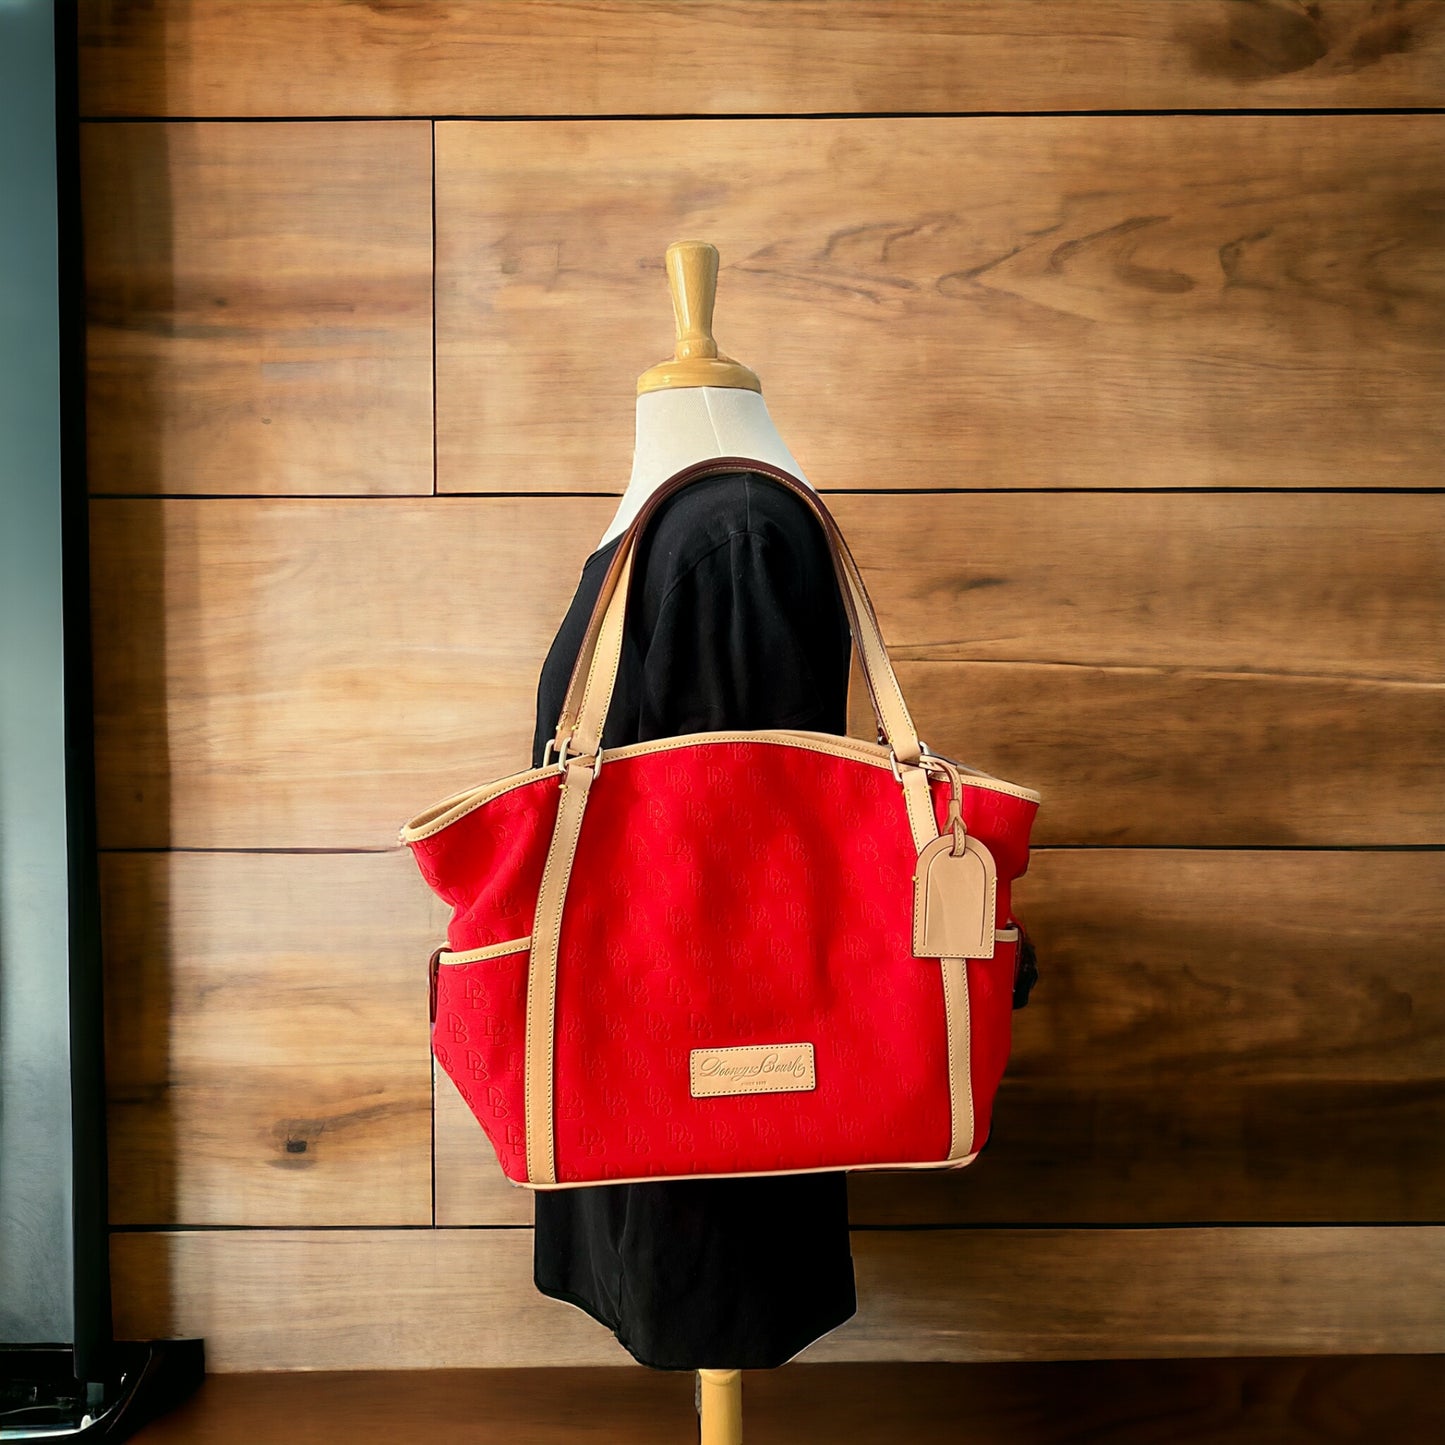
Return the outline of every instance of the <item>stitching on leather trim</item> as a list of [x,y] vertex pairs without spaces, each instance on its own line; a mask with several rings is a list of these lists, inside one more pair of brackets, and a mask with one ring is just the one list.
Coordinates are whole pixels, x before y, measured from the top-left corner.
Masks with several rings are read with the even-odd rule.
[[[567,715],[566,699],[572,696],[585,660],[587,679],[574,730],[580,725],[597,671],[595,651],[600,644],[603,620],[612,607],[618,585],[626,586],[637,544],[647,522],[667,498],[694,482],[714,474],[742,471],[764,476],[802,500],[811,510],[827,536],[853,633],[864,664],[863,669],[876,717],[890,733],[905,731],[917,742],[917,733],[893,670],[874,607],[848,543],[817,490],[780,466],[746,458],[722,457],[704,459],[681,470],[659,486],[643,504],[627,528],[631,544],[615,553],[602,582],[567,688],[562,717]],[[888,674],[899,707],[890,721],[887,716],[890,709],[873,684],[874,669]],[[618,559],[624,549],[627,553],[619,568]],[[905,762],[915,762],[917,757],[904,757]],[[595,745],[600,746],[600,724]],[[622,609],[628,600],[624,591]]]
[[946,960],[958,964],[960,996],[960,1027],[959,1034],[963,1056],[959,1084],[960,1093],[966,1108],[966,1133],[960,1137],[950,1151],[951,1157],[959,1155],[970,1147],[974,1130],[974,1110],[971,1071],[971,1017],[968,984],[969,959]]
[[[528,1041],[533,1062],[527,1079],[533,1107],[527,1111],[528,1151],[536,1163],[529,1162],[528,1174],[550,1179],[555,1178],[555,1157],[551,1135],[552,1063],[547,1058],[554,1040],[547,1020],[554,1018],[557,955],[560,939],[561,903],[545,890],[549,875],[555,868],[558,879],[569,864],[568,838],[573,810],[567,810],[565,790],[560,804],[556,842],[549,855],[538,897],[545,898],[549,917],[545,920],[544,949],[529,971],[529,985],[536,990],[535,1016],[528,1017]],[[561,895],[561,883],[554,885],[554,893]]]
[[793,1085],[773,1086],[766,1089],[748,1090],[741,1089],[731,1090],[721,1090],[711,1093],[700,1093],[692,1086],[696,1081],[690,1077],[690,1096],[694,1098],[733,1097],[738,1094],[747,1093],[814,1092],[817,1085],[812,1083]]
[[[629,553],[614,591],[622,590],[622,605],[617,609],[610,654],[604,657],[604,688],[605,710],[609,710],[615,687],[624,638],[625,624],[624,615],[635,553],[635,546]],[[589,715],[588,702],[592,694],[592,683],[600,678],[594,653],[593,664],[590,668],[582,702],[578,711],[578,727]],[[599,646],[613,612],[609,601],[608,614],[599,630],[598,641]],[[601,737],[606,717],[599,719],[596,731],[595,746],[601,747]]]
[[[976,1129],[976,1114],[973,1094],[971,1068],[971,1000],[966,990],[963,1005],[965,1038],[969,1040],[969,1064],[965,1071],[964,1084],[968,1101],[968,1130],[969,1136],[964,1145],[965,1150],[971,1146],[973,1135]],[[966,984],[970,964],[965,960],[962,965]]]
[[[526,1134],[527,1173],[555,1179],[555,1141],[552,1127],[556,967],[565,895],[591,780],[590,772],[584,785],[569,790],[564,784],[538,895],[538,913],[544,916],[551,909],[541,955],[534,948],[529,967],[525,1051],[524,1114]],[[555,906],[546,890],[550,877],[557,877]],[[538,972],[545,972],[544,984],[538,988]],[[554,875],[554,865],[560,857],[562,866]]]
[[[943,987],[947,1038],[951,1129],[949,1157],[952,1161],[971,1144],[974,1114],[971,1078],[971,1049],[967,959],[946,957],[938,960]],[[918,852],[942,835],[937,830],[930,779],[916,768],[909,767],[903,789],[908,817]],[[987,916],[996,918],[996,896],[989,896]],[[961,1137],[960,1129],[967,1129],[967,1137]]]
[[[839,734],[840,744],[832,745],[795,736],[777,736],[769,729],[687,733],[614,748],[607,751],[607,759],[633,757],[680,746],[704,745],[714,742],[766,742],[774,745],[796,747],[822,754],[854,760],[885,769],[892,768],[885,747]],[[525,786],[541,778],[558,776],[558,765],[554,762],[453,794],[421,812],[400,830],[399,841],[404,844],[418,842],[433,835],[484,803],[489,802],[516,787]],[[1036,790],[988,776],[976,778],[969,776],[962,785],[1036,802],[1042,799]],[[448,811],[437,815],[438,808]]]
[[913,837],[915,856],[930,842],[940,836],[934,815],[930,780],[920,770],[910,765],[908,772],[903,773],[902,791],[907,817]]
[[552,940],[548,953],[548,969],[546,1003],[547,1055],[545,1125],[546,1151],[545,1167],[549,1177],[555,1178],[555,1139],[554,1126],[555,1060],[554,1053],[555,1031],[555,999],[561,924],[565,908],[565,901],[580,834],[580,829],[590,791],[591,775],[582,788],[564,839],[564,861],[558,884],[554,917],[551,921]]
[[[881,669],[890,680],[901,714],[916,738],[917,734],[892,666],[872,602],[863,583],[861,572],[841,531],[835,528],[839,552],[843,557],[856,582],[859,595],[863,598],[876,640],[880,645],[885,666]],[[869,629],[864,629],[865,636]]]
[[[534,1080],[537,1070],[537,1051],[540,1046],[534,1026],[540,1005],[537,977],[540,955],[534,944],[528,966],[528,989],[525,1022],[524,1115],[527,1175],[533,1180],[538,1172],[536,1159],[537,1143],[537,1126],[533,1115],[538,1101],[534,1098]],[[553,866],[562,824],[562,809],[559,801],[558,815],[554,822],[554,830],[538,892],[537,914],[541,914],[548,903],[547,886]],[[534,924],[542,923],[539,916]]]
[[533,1184],[508,1178],[508,1183],[515,1187],[542,1190],[594,1187],[597,1183],[645,1183],[660,1180],[706,1178],[744,1178],[765,1175],[824,1172],[872,1172],[915,1169],[922,1170],[946,1170],[964,1167],[978,1157],[977,1151],[960,1159],[886,1162],[845,1166],[838,1164],[772,1170],[695,1173],[679,1175],[654,1175],[579,1181],[564,1181],[546,1184]]
[[[694,1098],[731,1097],[741,1093],[769,1093],[802,1091],[813,1092],[817,1089],[815,1051],[810,1041],[792,1043],[693,1048],[689,1053],[689,1074],[690,1096]],[[713,1093],[698,1093],[694,1086],[697,1081],[693,1073],[693,1060],[697,1054],[709,1055],[736,1052],[756,1053],[761,1050],[785,1050],[791,1048],[806,1049],[812,1077],[808,1083],[789,1085],[752,1090],[744,1089],[717,1091]]]
[[453,951],[444,948],[438,951],[441,955],[438,960],[439,966],[457,966],[496,957],[506,956],[511,953],[524,950],[530,947],[533,935],[529,934],[518,938],[504,941],[467,950]]
[[781,1050],[791,1048],[814,1048],[810,1041],[796,1041],[777,1044],[769,1043],[732,1046],[700,1046],[691,1050],[690,1053],[698,1053],[717,1054],[733,1052],[752,1052],[762,1049]]
[[[920,953],[923,891],[918,885],[920,880],[916,871],[912,879],[914,886],[914,896],[911,939],[912,951],[915,957],[923,957]],[[915,868],[920,866],[915,862]]]
[[954,1011],[950,981],[950,972],[946,965],[949,960],[939,960],[943,995],[944,999],[947,1048],[947,1064],[950,1099],[950,1141],[947,1156],[951,1159],[957,1155],[959,1111],[956,1094],[957,1066],[955,1031],[952,1026]]
[[[954,980],[962,991],[962,1010],[956,1010],[954,1002],[955,986],[950,980],[956,960],[945,958],[938,961],[944,1001],[950,1116],[950,1138],[948,1157],[952,1161],[971,1141],[971,1122],[969,1138],[960,1145],[961,1117],[966,1106],[971,1121],[972,1113],[967,1004],[967,976],[965,963],[961,978]],[[916,851],[920,851],[938,836],[929,777],[911,766],[904,775],[903,793],[906,813]]]
[[[527,1171],[530,1178],[552,1173],[541,1166],[537,1156],[541,1143],[541,1125],[535,1116],[543,1104],[536,1094],[547,1092],[538,1079],[540,1068],[542,998],[538,975],[541,968],[546,967],[550,976],[551,970],[547,954],[548,940],[544,934],[541,953],[534,947],[529,961],[525,1048],[524,1115],[526,1138]],[[538,893],[538,913],[550,907],[550,896],[547,890],[566,825],[561,802]]]
[[[909,713],[894,671],[890,664],[883,671],[891,685],[894,696],[896,698],[901,716],[911,722],[911,717]],[[886,643],[882,641],[881,628],[879,628],[877,637],[881,645],[882,656],[886,658]],[[874,618],[874,626],[879,626]],[[916,727],[913,731],[916,737]],[[869,638],[870,643],[875,639]]]
[[[515,788],[526,786],[544,777],[558,777],[559,765],[553,762],[493,782],[480,784],[452,795],[422,812],[400,830],[399,841],[405,844],[421,841],[448,826],[477,807],[494,800]],[[437,809],[446,809],[442,814]]]

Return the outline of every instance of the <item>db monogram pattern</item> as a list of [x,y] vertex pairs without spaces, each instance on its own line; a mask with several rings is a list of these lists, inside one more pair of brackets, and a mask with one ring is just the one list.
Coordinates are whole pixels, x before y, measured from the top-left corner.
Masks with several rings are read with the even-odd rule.
[[[555,995],[554,1120],[557,1182],[942,1161],[950,1147],[949,1056],[940,961],[911,953],[914,844],[902,790],[889,767],[772,741],[698,742],[630,757],[606,756],[591,784],[561,918]],[[447,939],[454,952],[517,940],[519,947],[481,960],[439,967],[432,1049],[489,1138],[509,1179],[526,1181],[525,1055],[529,935],[560,792],[557,772],[517,774],[518,782],[411,847],[428,884],[454,908]],[[1016,942],[999,941],[992,959],[969,959],[965,967],[974,1151],[982,1147],[1010,1047]],[[998,874],[996,927],[1010,922],[1010,884],[1025,870],[1036,801],[964,782],[963,821],[994,855]],[[729,1049],[751,1064],[772,1054],[794,1072],[767,1087],[697,1093],[697,1061]],[[940,831],[945,828],[950,784],[939,776],[929,785]]]

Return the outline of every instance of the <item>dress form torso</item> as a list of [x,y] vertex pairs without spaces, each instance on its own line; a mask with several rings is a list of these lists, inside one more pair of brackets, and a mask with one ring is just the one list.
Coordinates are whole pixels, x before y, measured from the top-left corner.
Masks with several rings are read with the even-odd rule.
[[[535,1192],[534,1284],[541,1293],[572,1303],[609,1328],[638,1362],[665,1370],[775,1368],[857,1312],[844,1171],[662,1181]],[[603,748],[689,731],[786,726],[845,733],[851,637],[826,538],[807,504],[763,474],[733,470],[700,478],[663,501],[637,542],[618,677],[601,740]],[[708,456],[745,456],[773,462],[801,476],[756,393],[701,387],[645,394],[638,398],[638,442],[632,481],[603,540],[586,561],[539,678],[532,764],[538,767],[555,727],[577,649],[620,534],[655,487],[682,467]]]
[[620,535],[650,495],[663,481],[692,463],[714,456],[744,456],[782,467],[806,483],[808,479],[776,429],[761,393],[745,389],[701,386],[647,392],[638,397],[632,472],[618,507],[598,546],[604,545]]

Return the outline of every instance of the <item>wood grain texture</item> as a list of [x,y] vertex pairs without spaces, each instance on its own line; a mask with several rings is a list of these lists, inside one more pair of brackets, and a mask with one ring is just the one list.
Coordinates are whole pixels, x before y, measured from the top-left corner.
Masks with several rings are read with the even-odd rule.
[[[1163,669],[901,662],[895,669],[922,737],[938,752],[1041,791],[1046,803],[1033,830],[1036,843],[1043,845],[1214,847],[1440,845],[1445,835],[1445,686],[1274,679]],[[870,715],[862,702],[851,731],[870,737]]]
[[[852,1445],[1058,1445],[1090,1439],[1120,1445],[1252,1445],[1283,1441],[1300,1445],[1436,1445],[1445,1426],[1438,1357],[1372,1354],[1352,1357],[944,1364],[873,1363],[795,1364],[786,1369],[744,1371],[744,1419],[749,1445],[791,1445],[814,1440]],[[193,1398],[134,1437],[137,1445],[245,1445],[284,1438],[288,1445],[329,1445],[338,1438],[364,1440],[367,1445],[414,1445],[419,1440],[527,1441],[527,1445],[575,1445],[580,1438],[627,1440],[632,1445],[676,1445],[694,1417],[692,1372],[582,1367],[568,1369],[499,1367],[484,1371],[332,1371],[210,1375]]]
[[[1217,846],[1434,844],[1445,840],[1438,544],[1439,496],[883,496],[837,499],[920,732],[933,748],[1044,792],[1037,844]],[[91,504],[100,836],[104,847],[391,847],[404,820],[460,788],[523,769],[529,762],[538,675],[585,558],[601,536],[616,499],[99,499]],[[850,731],[874,736],[865,696],[855,695]]]
[[433,1077],[434,1222],[440,1226],[501,1225],[532,1225],[535,1217],[534,1193],[511,1183],[504,1174],[493,1146],[450,1077],[434,1062]]
[[[93,493],[432,493],[431,281],[431,127],[423,121],[345,124],[110,124],[81,126],[87,329],[88,472]],[[157,13],[177,21],[178,7],[166,5]]]
[[[1039,947],[1041,978],[1026,1008],[1014,1013],[1012,1052],[987,1149],[975,1165],[954,1175],[852,1173],[849,1215],[855,1225],[1430,1221],[1445,1217],[1445,1164],[1437,1144],[1445,1125],[1445,985],[1437,965],[1445,923],[1445,854],[1392,852],[1188,852],[1111,850],[1037,852],[1017,890],[1018,907]],[[506,1182],[482,1131],[447,1076],[436,1078],[437,1222],[443,1225],[531,1222],[531,1198]]]
[[[1445,1351],[1445,988],[1437,962],[1445,916],[1445,498],[1445,192],[1438,175],[1445,114],[1367,112],[1442,104],[1445,0],[919,0],[485,4],[82,0],[79,10],[92,563],[116,1324],[121,1336],[204,1335],[210,1369],[291,1371],[632,1363],[606,1328],[533,1287],[532,1193],[512,1187],[427,1043],[426,960],[448,917],[394,837],[398,824],[443,795],[526,766],[540,664],[628,472],[636,376],[672,347],[662,252],[681,235],[720,246],[719,343],[761,374],[772,415],[856,547],[921,735],[936,749],[1044,791],[1033,865],[1017,894],[1042,960],[981,1161],[955,1176],[853,1174],[849,1184],[860,1314],[803,1353],[808,1361],[1009,1361],[1011,1395],[991,1397],[969,1439],[1433,1440],[1397,1352]],[[844,1366],[825,1407],[796,1406],[776,1438],[932,1439],[888,1387]],[[338,1419],[297,1393],[283,1434],[329,1440]],[[1049,1396],[1093,1368],[1097,1404]],[[464,1434],[503,1421],[469,1396]],[[1374,1354],[1352,1373],[1318,1355]],[[431,1432],[450,1439],[444,1384]],[[874,735],[855,693],[849,730]],[[247,1440],[278,1435],[256,1410]]]
[[815,486],[837,488],[1439,487],[1445,428],[1445,193],[1438,178],[1445,115],[1116,116],[627,121],[441,122],[436,126],[437,490],[620,491],[629,472],[635,377],[672,350],[673,325],[663,267],[665,246],[680,236],[702,236],[720,249],[717,343],[759,373],[772,415]]
[[[538,672],[584,557],[605,523],[599,505],[587,520],[574,505],[541,514],[525,498],[478,503],[449,501],[99,501],[92,504],[97,746],[102,847],[395,847],[400,824],[449,793],[529,765]],[[547,560],[538,566],[500,566],[515,555]]]
[[1445,680],[1445,496],[1422,494],[1142,492],[1119,497],[1067,494],[876,494],[822,493],[862,568],[891,654],[898,661],[958,660],[1156,668],[1281,677],[1439,683]]
[[1259,0],[1243,4],[1217,0],[972,0],[966,7],[929,0],[836,4],[820,0],[750,0],[706,7],[674,0],[644,5],[613,0],[579,6],[554,0],[510,0],[504,5],[422,3],[357,5],[335,0],[267,0],[263,7],[232,0],[138,5],[116,0],[81,0],[80,13],[81,109],[87,115],[270,116],[760,112],[1210,108],[1225,107],[1439,105],[1442,100],[1442,18],[1437,0]]
[[[930,1237],[913,1231],[855,1231],[853,1247],[860,1298],[869,1301],[858,1322],[870,1358],[1072,1359],[1243,1354],[1438,1352],[1445,1339],[1445,1316],[1440,1307],[1445,1231],[1436,1228],[1375,1226],[1370,1228],[1067,1230],[957,1230]],[[818,1359],[850,1358],[852,1341],[818,1346]]]
[[[1144,1358],[1253,1354],[1424,1353],[1445,1350],[1445,1322],[1438,1303],[1445,1284],[1445,1228],[1380,1226],[1371,1228],[853,1231],[852,1244],[860,1306],[854,1317],[795,1356],[805,1362],[902,1359],[943,1361]],[[528,1229],[399,1230],[115,1232],[111,1244],[118,1338],[204,1336],[209,1371],[482,1368],[548,1361],[552,1365],[631,1363],[614,1336],[579,1308],[539,1294],[532,1283],[532,1234]],[[288,1327],[275,1329],[277,1303],[284,1300]]]
[[[849,1211],[854,1226],[1248,1224],[1437,1223],[1445,1213],[1445,1169],[1438,1144],[1445,1121],[1445,1092],[1438,1060],[1415,1079],[1221,1080],[1200,1091],[1171,1080],[1158,1083],[1146,1068],[1135,1081],[1052,1078],[1023,1082],[1007,1077],[995,1104],[994,1137],[981,1159],[957,1176],[916,1171],[849,1174]],[[507,1182],[486,1137],[446,1075],[436,1070],[436,1222],[443,1226],[532,1224],[533,1195]]]
[[264,1225],[429,1225],[431,1218],[431,1100],[426,960],[450,912],[424,885],[409,856],[198,853],[102,855],[106,1010],[110,1217],[113,1224]]
[[977,1163],[953,1178],[850,1177],[853,1223],[1107,1223],[1435,1221],[1445,1216],[1445,988],[1437,965],[1445,923],[1445,856],[1435,852],[1042,851],[1018,886],[1018,908],[1037,943],[1041,976],[1026,1008],[1013,1014],[1013,1052],[995,1110],[992,1137]]

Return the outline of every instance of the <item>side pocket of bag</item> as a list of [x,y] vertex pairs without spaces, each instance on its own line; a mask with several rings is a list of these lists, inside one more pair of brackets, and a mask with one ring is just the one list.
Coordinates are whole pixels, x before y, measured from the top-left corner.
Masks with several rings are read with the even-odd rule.
[[1018,947],[1016,955],[1012,1006],[1015,1011],[1026,1006],[1031,991],[1039,977],[1035,948],[1024,926],[1016,917],[1010,920],[1012,927],[1017,928],[1019,936]]
[[995,1096],[1007,1066],[1012,1044],[1012,990],[1019,939],[1018,931],[1011,925],[996,930],[993,957],[968,959],[966,965],[969,987],[970,1075],[973,1098],[975,1148],[984,1139],[989,1128]]
[[525,1179],[524,1091],[525,1009],[527,969],[531,937],[527,935],[461,951],[437,950],[429,966],[435,997],[431,1027],[432,1052],[492,1144],[505,1175],[514,1182]]
[[969,959],[972,1057],[971,1069],[975,1114],[975,1137],[983,1136],[976,1150],[981,1153],[991,1140],[994,1102],[1012,1054],[1012,1013],[1023,1004],[1037,975],[1032,945],[1018,919],[1010,916],[1007,926],[995,930],[995,955],[990,959]]

